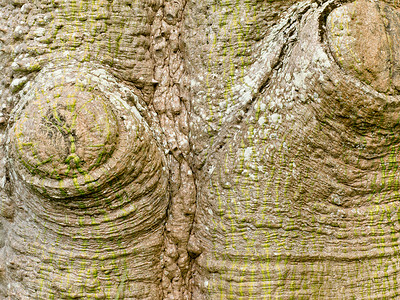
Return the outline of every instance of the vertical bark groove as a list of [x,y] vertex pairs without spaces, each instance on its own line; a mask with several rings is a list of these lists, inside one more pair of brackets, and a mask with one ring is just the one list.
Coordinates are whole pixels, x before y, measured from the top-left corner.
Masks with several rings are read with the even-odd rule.
[[0,299],[11,299],[280,299],[381,299],[398,297],[399,219],[399,68],[400,4],[394,1],[350,0],[263,1],[253,0],[147,0],[143,1],[105,0],[98,1],[80,0],[0,0]]

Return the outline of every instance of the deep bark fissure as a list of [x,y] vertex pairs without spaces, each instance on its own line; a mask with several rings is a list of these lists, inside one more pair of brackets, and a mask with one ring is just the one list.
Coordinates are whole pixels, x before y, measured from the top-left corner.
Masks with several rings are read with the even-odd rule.
[[[399,238],[398,118],[397,47],[399,16],[395,10],[399,5],[390,1],[351,0],[275,1],[152,0],[148,1],[25,1],[0,1],[0,85],[0,298],[11,299],[87,299],[242,299],[318,297],[322,299],[384,297],[397,297]],[[80,123],[71,133],[68,112],[57,109],[66,103],[72,108],[78,107]],[[58,149],[66,151],[67,161]]]

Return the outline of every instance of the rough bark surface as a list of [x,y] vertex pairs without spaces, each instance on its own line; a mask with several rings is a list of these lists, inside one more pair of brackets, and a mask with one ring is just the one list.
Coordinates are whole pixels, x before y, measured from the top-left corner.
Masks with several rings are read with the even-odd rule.
[[399,270],[400,204],[398,163],[400,140],[400,5],[397,1],[345,0],[270,1],[248,0],[148,0],[142,1],[104,0],[2,0],[0,7],[0,299],[332,299],[396,299],[399,295]]

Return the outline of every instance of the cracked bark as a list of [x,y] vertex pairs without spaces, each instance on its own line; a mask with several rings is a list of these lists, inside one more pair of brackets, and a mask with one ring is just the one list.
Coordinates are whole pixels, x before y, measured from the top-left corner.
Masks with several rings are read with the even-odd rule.
[[0,299],[7,299],[356,299],[398,298],[399,216],[398,138],[399,122],[399,58],[400,14],[397,1],[352,1],[266,1],[158,0],[134,1],[0,0],[0,145]]

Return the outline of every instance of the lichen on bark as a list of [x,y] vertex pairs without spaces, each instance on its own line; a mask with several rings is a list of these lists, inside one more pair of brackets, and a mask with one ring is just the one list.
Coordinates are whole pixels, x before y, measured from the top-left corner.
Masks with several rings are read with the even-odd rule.
[[399,138],[398,71],[399,5],[396,1],[348,0],[263,1],[253,0],[152,0],[138,1],[2,0],[0,7],[0,299],[11,299],[341,299],[398,298],[399,179],[398,174]]

